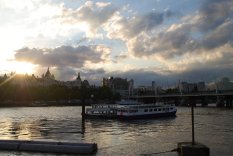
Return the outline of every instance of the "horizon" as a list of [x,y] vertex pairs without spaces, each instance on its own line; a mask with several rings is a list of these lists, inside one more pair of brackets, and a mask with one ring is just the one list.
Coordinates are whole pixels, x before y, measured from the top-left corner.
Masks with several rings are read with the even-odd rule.
[[9,73],[13,71],[22,74],[29,74],[42,75],[48,66],[58,80],[67,81],[75,79],[80,71],[83,78],[93,83],[100,83],[103,77],[107,77],[111,76],[132,79],[139,85],[151,84],[152,80],[163,86],[170,86],[180,81],[195,82],[201,81],[208,82],[213,82],[224,77],[228,77],[233,80],[233,4],[231,0],[225,0],[221,1],[215,0],[184,0],[180,1],[160,0],[156,0],[140,1],[136,3],[132,0],[118,1],[109,1],[105,0],[99,1],[75,1],[53,0],[48,1],[42,0],[38,1],[24,0],[26,1],[9,0],[0,0],[1,33],[0,40],[3,44],[0,47],[0,74]]
[[[155,82],[155,83],[158,87],[169,88],[177,87],[178,84],[183,82],[190,83],[196,83],[203,82],[207,85],[211,84],[216,82],[225,81],[224,79],[226,79],[230,82],[233,82],[230,78],[224,76],[220,78],[215,80],[216,81],[205,82],[207,81],[185,81],[179,80],[178,82],[170,83],[167,81],[166,80],[166,84],[160,84]],[[36,78],[43,78],[43,76],[46,72],[46,71],[40,76],[33,74],[35,73],[30,74],[24,73],[26,74],[13,72],[7,73],[2,74],[4,75],[0,75],[0,78],[4,76],[5,75],[9,77],[10,77],[10,79],[14,78],[16,75],[23,76],[34,76]],[[125,77],[116,76],[112,78],[118,78],[127,79],[127,81],[131,80],[132,79],[134,81],[135,87],[147,87],[152,85],[153,81],[150,82],[145,84],[138,84],[137,82],[135,83],[135,80],[132,78],[130,79],[126,77]],[[93,82],[88,80],[89,79],[82,79],[81,73],[80,76],[82,81],[86,80],[90,83],[92,83],[89,85],[98,86],[102,86],[103,78],[108,78],[113,76],[103,77],[102,78],[102,79],[98,81]],[[66,81],[67,80],[60,80],[55,78],[57,77],[54,77],[54,80],[62,82],[75,81],[77,77],[75,79]],[[54,74],[50,72],[52,75]]]

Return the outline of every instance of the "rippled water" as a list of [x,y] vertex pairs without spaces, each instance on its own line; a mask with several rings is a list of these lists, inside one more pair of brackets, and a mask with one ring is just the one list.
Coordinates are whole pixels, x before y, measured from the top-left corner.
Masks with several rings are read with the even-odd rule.
[[[121,121],[111,120],[86,120],[83,124],[81,118],[81,107],[22,107],[20,108],[0,108],[0,139],[49,140],[79,142],[93,142],[97,143],[99,149],[96,155],[100,156],[117,155],[131,155],[131,156],[149,153],[153,153],[167,151],[176,148],[178,142],[191,141],[191,124],[190,108],[184,107],[178,107],[177,117],[172,118],[168,118],[145,120]],[[211,156],[218,156],[220,155],[229,156],[233,155],[232,145],[233,143],[233,110],[214,108],[195,108],[195,140],[202,143],[210,147]],[[51,156],[56,154],[31,153],[21,152],[0,151],[0,155],[29,155],[44,155]],[[168,153],[160,155],[172,155],[177,156],[177,153]]]

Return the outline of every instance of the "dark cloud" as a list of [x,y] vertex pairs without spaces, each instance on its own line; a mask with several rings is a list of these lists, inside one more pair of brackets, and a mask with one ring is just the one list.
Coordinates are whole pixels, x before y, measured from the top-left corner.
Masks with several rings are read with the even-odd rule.
[[199,45],[198,41],[192,38],[190,33],[191,29],[190,25],[186,25],[186,24],[182,25],[181,23],[181,25],[176,27],[176,28],[171,27],[169,31],[164,31],[159,33],[155,36],[146,36],[143,34],[136,37],[128,42],[128,47],[130,52],[139,57],[143,56],[147,56],[150,57],[150,55],[158,54],[162,56],[167,59],[175,57],[177,55],[181,55],[187,52],[188,51],[192,51],[198,48],[200,46]]
[[111,72],[107,72],[103,69],[92,70],[88,69],[78,71],[72,68],[58,68],[51,71],[55,73],[56,79],[63,80],[73,80],[77,77],[77,73],[80,72],[82,80],[86,79],[87,80],[88,80],[90,84],[94,84],[101,87],[102,83],[103,77],[109,77],[111,76],[116,77],[127,78],[128,80],[133,79],[134,81],[135,86],[142,86],[140,85],[150,86],[152,83],[152,81],[155,81],[158,86],[166,87],[170,87],[174,86],[180,82],[178,81],[196,82],[200,81],[204,81],[207,83],[212,82],[216,80],[221,77],[228,77],[233,80],[233,69],[230,67],[227,68],[222,66],[217,66],[219,67],[213,66],[208,66],[206,67],[193,69],[185,71],[186,72],[178,73],[171,72],[168,74],[163,74],[152,71],[150,71],[142,69],[138,69],[132,70],[125,72],[117,71]]
[[202,42],[204,47],[208,49],[212,49],[223,45],[228,43],[232,45],[233,47],[233,20],[229,20],[227,21],[226,21],[221,25],[207,35],[203,38],[203,42]]
[[232,19],[233,15],[233,4],[232,0],[206,0],[203,4],[199,11],[199,19],[196,24],[197,24],[198,28],[201,30],[205,33],[213,30],[224,23],[227,18],[228,20],[228,18]]
[[126,25],[126,29],[130,30],[129,31],[129,35],[130,37],[134,37],[137,33],[138,34],[143,31],[149,31],[155,27],[156,26],[162,24],[162,23],[164,19],[164,13],[150,12],[150,13],[140,16],[138,16],[132,19]]
[[80,46],[76,47],[68,46],[63,46],[52,49],[40,49],[32,48],[34,49],[27,48],[23,48],[16,51],[15,56],[15,60],[20,61],[24,61],[31,62],[31,63],[43,66],[51,66],[62,67],[66,66],[79,68],[84,66],[85,62],[88,61],[93,63],[97,63],[105,61],[108,57],[110,49],[102,45],[91,45],[87,46]]
[[136,36],[139,35],[144,32],[149,32],[155,28],[160,25],[164,22],[165,18],[169,18],[174,16],[175,14],[174,12],[167,10],[168,11],[160,12],[156,12],[154,11],[146,13],[148,14],[139,15],[128,18],[123,18],[123,17],[114,21],[112,25],[110,25],[108,36],[112,38],[119,38],[125,40],[127,40]]
[[[221,1],[217,0],[206,0],[203,4],[198,13],[188,16],[192,17],[187,20],[181,21],[182,23],[173,24],[162,30],[158,32],[156,32],[157,29],[155,23],[159,24],[163,22],[162,18],[157,17],[163,17],[162,14],[155,16],[154,25],[147,20],[147,18],[152,19],[151,15],[142,18],[142,26],[130,27],[129,31],[135,35],[127,35],[130,33],[122,31],[123,35],[119,36],[127,36],[127,45],[129,52],[137,57],[145,57],[149,58],[153,55],[157,55],[163,57],[163,59],[168,61],[170,59],[183,56],[191,53],[195,53],[197,58],[197,55],[204,51],[207,54],[215,53],[217,49],[227,44],[233,46],[233,5],[232,0],[225,0]],[[137,25],[136,22],[131,25]],[[221,54],[224,51],[220,51]]]
[[186,72],[178,73],[162,74],[154,72],[155,71],[149,71],[141,69],[133,70],[125,72],[120,72],[105,73],[106,77],[111,76],[116,77],[120,77],[134,80],[135,86],[145,85],[147,86],[152,84],[152,81],[155,81],[158,86],[169,87],[173,86],[177,84],[181,81],[194,82],[203,81],[207,83],[212,82],[222,77],[228,77],[233,80],[233,70],[231,67],[225,68],[227,67],[219,67],[211,66],[213,67],[208,66],[208,67],[194,69],[185,71]]

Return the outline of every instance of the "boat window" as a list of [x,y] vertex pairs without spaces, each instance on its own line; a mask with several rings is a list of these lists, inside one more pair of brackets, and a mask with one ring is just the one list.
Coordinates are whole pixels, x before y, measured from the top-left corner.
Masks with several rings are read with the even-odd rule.
[[129,112],[126,110],[121,110],[121,112]]
[[174,107],[169,108],[172,110],[173,108]]
[[170,108],[166,108],[167,112],[169,109]]
[[138,112],[138,110],[131,110],[128,112],[133,113]]
[[158,110],[159,111],[161,111],[160,107]]
[[163,112],[165,109],[166,108],[163,108]]
[[154,109],[154,111],[157,111],[157,109]]
[[150,109],[149,112],[152,112],[152,109]]
[[148,109],[145,109],[144,112],[148,112]]

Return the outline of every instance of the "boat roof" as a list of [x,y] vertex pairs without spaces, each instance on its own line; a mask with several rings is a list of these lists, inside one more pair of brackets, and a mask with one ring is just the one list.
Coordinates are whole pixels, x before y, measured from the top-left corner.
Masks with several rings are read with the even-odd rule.
[[135,105],[142,104],[142,103],[137,101],[131,100],[123,100],[115,102],[119,105]]

